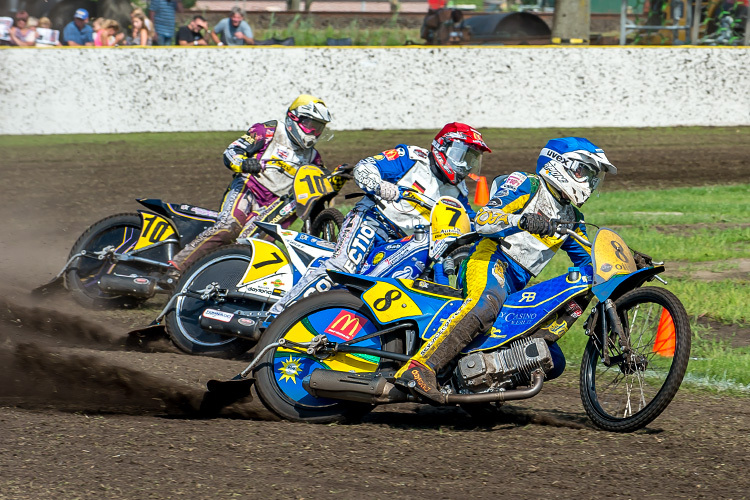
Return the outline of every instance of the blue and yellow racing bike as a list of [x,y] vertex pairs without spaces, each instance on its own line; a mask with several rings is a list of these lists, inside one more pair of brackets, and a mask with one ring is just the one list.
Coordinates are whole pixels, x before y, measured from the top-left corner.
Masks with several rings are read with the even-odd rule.
[[[503,402],[528,398],[538,395],[548,374],[565,359],[554,355],[557,341],[592,303],[591,312],[583,326],[588,339],[580,371],[580,391],[584,409],[596,426],[609,431],[630,432],[648,425],[667,407],[681,384],[689,358],[691,335],[687,314],[679,299],[663,287],[643,285],[665,270],[642,253],[633,253],[620,236],[608,228],[600,228],[591,242],[560,226],[559,233],[567,234],[592,247],[592,264],[534,285],[509,296],[489,332],[476,338],[437,376],[448,405],[460,405],[474,416],[492,415]],[[423,402],[417,393],[394,383],[394,374],[431,336],[462,300],[461,282],[455,287],[420,279],[390,279],[336,273],[333,279],[347,288],[303,299],[282,313],[262,335],[253,362],[230,382],[209,381],[209,393],[225,394],[254,382],[262,403],[277,415],[288,420],[323,423],[360,418],[377,405],[410,401]]]

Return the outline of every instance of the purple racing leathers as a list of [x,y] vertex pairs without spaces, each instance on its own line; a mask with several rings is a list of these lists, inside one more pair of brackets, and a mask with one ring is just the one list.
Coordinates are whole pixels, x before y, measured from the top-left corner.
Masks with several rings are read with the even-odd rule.
[[[255,124],[242,136],[228,146],[223,155],[225,166],[234,172],[234,177],[225,194],[219,218],[213,226],[205,230],[173,257],[172,263],[182,271],[201,257],[218,247],[235,241],[240,234],[246,235],[253,231],[252,220],[263,217],[268,207],[292,188],[294,176],[299,166],[307,164],[322,166],[321,156],[314,148],[302,149],[290,140],[283,126],[279,128],[276,121]],[[248,158],[254,158],[261,163],[261,171],[256,174],[243,173],[243,167]]]

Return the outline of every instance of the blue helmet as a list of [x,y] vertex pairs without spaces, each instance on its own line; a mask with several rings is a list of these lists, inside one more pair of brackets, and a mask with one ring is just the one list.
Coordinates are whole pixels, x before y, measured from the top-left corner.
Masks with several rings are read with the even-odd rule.
[[567,137],[550,140],[541,151],[538,159],[536,172],[566,198],[579,207],[589,198],[592,193],[602,182],[606,173],[617,174],[617,169],[607,158],[603,150],[584,138]]

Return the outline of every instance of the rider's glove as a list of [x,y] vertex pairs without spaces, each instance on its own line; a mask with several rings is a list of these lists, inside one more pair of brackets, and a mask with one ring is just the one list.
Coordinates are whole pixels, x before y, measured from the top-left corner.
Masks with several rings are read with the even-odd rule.
[[251,174],[256,174],[262,171],[262,166],[260,161],[256,158],[248,158],[243,160],[242,167],[242,173]]
[[518,225],[521,229],[533,234],[545,236],[553,236],[555,232],[548,217],[542,214],[534,213],[529,213],[521,216]]
[[333,176],[330,180],[334,191],[339,192],[343,187],[347,181],[348,179],[347,177],[339,176]]
[[382,181],[379,185],[377,194],[382,200],[387,201],[397,201],[400,197],[400,191],[397,185],[386,181]]
[[635,262],[638,269],[641,269],[649,267],[653,267],[653,262],[652,258],[648,255],[631,249],[632,250]]

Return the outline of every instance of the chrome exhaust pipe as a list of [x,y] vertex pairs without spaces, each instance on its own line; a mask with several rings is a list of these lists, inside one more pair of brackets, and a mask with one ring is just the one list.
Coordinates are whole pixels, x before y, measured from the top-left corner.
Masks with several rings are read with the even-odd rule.
[[456,404],[497,402],[501,402],[513,400],[528,399],[538,394],[541,390],[544,380],[544,373],[540,370],[535,370],[531,375],[532,381],[532,385],[525,389],[517,389],[505,391],[493,392],[474,394],[450,394],[446,396],[446,404]]
[[397,387],[379,374],[367,373],[362,374],[330,370],[317,369],[303,379],[303,386],[307,392],[316,397],[337,399],[372,404],[386,404],[406,401],[410,398],[408,394]]

